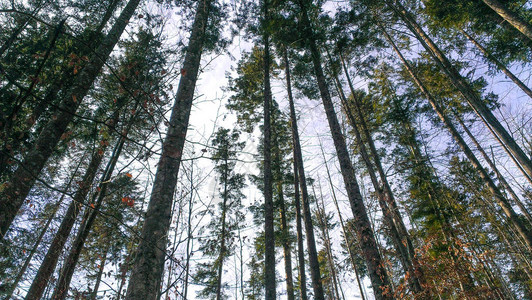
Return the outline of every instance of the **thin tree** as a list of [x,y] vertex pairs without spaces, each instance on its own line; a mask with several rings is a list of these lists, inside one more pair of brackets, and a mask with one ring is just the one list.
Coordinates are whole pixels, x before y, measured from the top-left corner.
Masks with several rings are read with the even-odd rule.
[[263,66],[264,78],[264,90],[263,94],[264,100],[263,108],[264,110],[263,141],[264,150],[263,148],[264,196],[264,215],[265,221],[264,225],[265,237],[264,243],[265,249],[264,283],[266,293],[265,300],[276,300],[275,258],[275,245],[273,207],[271,158],[271,105],[272,99],[270,83],[270,60],[269,21],[269,5],[268,0],[263,0],[263,31],[262,35],[264,50]]
[[462,29],[460,31],[487,59],[492,62],[509,78],[525,93],[532,99],[532,90],[527,86],[500,61],[493,55],[473,37],[473,36]]
[[[286,69],[285,67],[287,86],[287,90],[290,107],[291,128],[292,132],[293,149],[295,160],[295,165],[297,168],[297,174],[299,181],[299,185],[301,192],[302,199],[303,219],[305,224],[305,228],[307,244],[307,249],[309,257],[309,265],[311,274],[313,291],[315,299],[324,300],[324,294],[323,287],[322,285],[317,252],[313,227],[310,208],[310,201],[308,192],[306,179],[297,124],[297,120],[292,92],[290,72],[290,68],[286,52],[284,57]],[[304,263],[300,265],[300,275],[303,280],[304,278]],[[304,260],[304,256],[300,254],[299,261]],[[302,294],[306,295],[302,289]]]
[[241,134],[237,131],[231,132],[229,129],[221,128],[217,132],[212,142],[214,149],[212,152],[212,158],[215,162],[215,168],[220,185],[219,196],[221,201],[219,204],[217,211],[211,211],[212,218],[206,227],[210,230],[212,237],[205,240],[200,247],[204,255],[214,258],[214,260],[199,264],[194,280],[203,283],[204,288],[199,291],[198,295],[205,298],[214,297],[218,300],[224,299],[227,296],[223,289],[227,290],[227,284],[223,284],[223,266],[225,261],[232,255],[235,248],[234,242],[236,228],[240,228],[243,217],[239,212],[242,208],[241,201],[244,197],[241,191],[245,186],[245,178],[243,174],[239,174],[234,171],[236,164],[237,155],[244,147],[245,143],[237,142]]
[[342,231],[344,239],[346,245],[352,267],[355,273],[355,275],[362,300],[366,300],[360,277],[357,265],[356,264],[356,259],[351,247],[351,244],[348,239],[348,234],[338,203],[334,186],[332,182],[332,179],[325,155],[320,143],[320,146],[323,158],[329,185],[331,191],[331,195],[339,218]]
[[[316,205],[317,209],[315,214],[318,220],[321,229],[326,251],[329,268],[330,273],[333,280],[333,285],[335,294],[337,299],[340,300],[340,294],[338,286],[339,282],[336,268],[332,251],[332,244],[330,238],[329,229],[332,225],[329,220],[330,218],[325,209],[324,198],[320,181],[322,180],[318,176],[318,184],[320,196],[319,202],[315,190],[314,185],[312,186],[314,198],[316,199]],[[321,201],[321,207],[319,206]]]

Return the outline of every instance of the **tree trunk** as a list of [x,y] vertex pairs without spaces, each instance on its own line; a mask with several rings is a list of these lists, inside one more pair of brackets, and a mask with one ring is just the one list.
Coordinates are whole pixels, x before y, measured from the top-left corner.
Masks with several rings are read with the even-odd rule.
[[42,169],[68,126],[74,117],[79,106],[88,92],[110,54],[139,4],[140,0],[130,0],[124,9],[106,37],[98,47],[76,79],[72,87],[65,92],[65,98],[61,100],[59,108],[45,126],[39,135],[32,150],[28,152],[23,161],[11,178],[5,185],[5,189],[0,194],[0,234],[3,238]]
[[[303,242],[303,238],[301,218],[301,207],[300,200],[301,198],[299,188],[298,161],[295,149],[296,145],[293,140],[293,158],[294,180],[294,200],[296,211],[296,223],[298,263],[299,272],[300,295],[302,300],[307,300],[307,293],[305,269],[305,264]],[[290,121],[292,132],[297,132],[297,122],[291,87],[290,69],[287,50],[285,49],[283,56],[286,76],[287,88],[290,110]]]
[[[63,193],[58,201],[55,206],[49,218],[43,228],[42,228],[38,238],[28,256],[25,261],[24,265],[22,267],[19,271],[11,287],[6,294],[6,299],[11,299],[16,288],[22,277],[29,266],[33,256],[37,250],[43,238],[52,222],[66,195],[66,193]],[[85,155],[80,160],[74,171],[71,176],[64,190],[66,191],[70,189],[71,184],[79,169]]]
[[189,278],[190,266],[191,248],[193,248],[192,242],[193,242],[192,228],[192,224],[193,202],[194,196],[193,189],[194,191],[193,172],[193,167],[194,165],[192,161],[191,167],[190,182],[190,188],[191,192],[188,207],[188,218],[187,225],[188,223],[187,232],[186,255],[184,288],[183,295],[183,299],[187,299]]
[[321,64],[321,59],[312,30],[310,20],[307,13],[307,1],[299,0],[300,6],[302,12],[302,21],[308,46],[311,53],[319,89],[338,157],[343,178],[354,218],[356,229],[361,245],[364,258],[368,267],[368,271],[372,284],[376,299],[391,299],[392,295],[389,290],[389,283],[388,276],[384,268],[384,263],[378,251],[377,245],[366,210],[349,156],[346,145],[331,98]]
[[303,243],[302,223],[300,197],[299,185],[299,181],[297,161],[294,154],[294,193],[294,199],[296,210],[296,222],[297,244],[298,269],[299,271],[299,282],[300,296],[302,300],[307,300],[306,274],[305,269],[305,263]]
[[128,254],[125,260],[123,265],[120,268],[120,273],[121,271],[120,277],[120,281],[119,286],[117,292],[116,300],[120,300],[122,295],[122,290],[126,280],[127,273],[129,269],[130,260],[131,258],[131,254]]
[[393,221],[400,236],[401,242],[404,246],[412,268],[409,275],[413,278],[412,281],[415,286],[418,286],[412,290],[420,289],[417,292],[423,292],[424,278],[423,271],[416,256],[415,249],[413,245],[412,239],[404,223],[398,206],[383,167],[378,153],[372,137],[367,125],[360,101],[357,97],[354,97],[355,91],[345,62],[342,56],[340,56],[342,65],[351,93],[352,93],[356,111],[360,122],[363,134],[369,146],[370,152],[372,156],[386,195],[385,199],[389,206]]
[[416,21],[414,16],[406,10],[398,0],[384,0],[401,18],[431,56],[443,72],[446,73],[456,87],[464,97],[475,112],[487,125],[501,144],[508,152],[511,157],[514,157],[518,165],[520,164],[523,169],[525,176],[532,177],[532,162],[518,145],[513,138],[500,123],[487,106],[482,101],[479,96],[451,63],[445,55],[424,31]]
[[241,299],[243,300],[245,299],[244,284],[244,271],[243,248],[243,242],[241,234],[240,226],[238,226],[238,231],[240,254],[240,260],[239,258],[240,266],[239,275],[240,285],[240,289]]
[[[291,249],[289,237],[289,228],[287,224],[285,202],[284,198],[283,183],[283,176],[280,165],[282,161],[280,155],[280,151],[279,147],[275,147],[275,154],[276,168],[277,178],[275,178],[277,185],[277,191],[279,202],[279,207],[282,236],[282,243],[285,266],[286,283],[287,293],[287,300],[295,300],[294,290],[292,269],[291,254]],[[274,134],[275,142],[278,143],[277,134]]]
[[41,299],[44,291],[55,269],[61,253],[66,243],[80,211],[82,204],[88,205],[85,201],[100,165],[103,159],[106,145],[93,150],[93,155],[81,182],[80,187],[76,192],[68,208],[49,248],[44,258],[25,298],[26,300]]
[[265,266],[264,275],[266,300],[272,300],[276,299],[275,257],[275,245],[273,208],[272,183],[271,158],[271,103],[272,99],[270,83],[270,62],[269,27],[268,29],[269,21],[268,0],[264,0],[263,6],[264,14],[263,34],[264,54],[264,64],[263,68],[264,76],[264,114],[263,137],[264,150],[263,154],[264,186],[264,209],[265,225],[264,223],[265,239],[264,243],[265,249],[265,258],[264,262]]
[[[122,150],[124,144],[126,140],[126,135],[123,135],[118,141],[103,174],[97,189],[97,191],[89,205],[87,205],[82,223],[81,223],[78,234],[72,244],[71,249],[62,269],[56,286],[52,295],[52,300],[61,300],[65,299],[68,293],[68,289],[83,246],[101,207],[103,202],[103,200],[107,193],[108,184],[110,181],[115,167]],[[127,133],[132,125],[131,121],[126,130]]]
[[136,259],[129,282],[126,299],[131,300],[142,299],[151,300],[156,299],[162,278],[166,253],[167,236],[170,224],[172,203],[186,135],[188,127],[190,115],[205,37],[205,32],[211,4],[211,0],[199,0],[190,38],[183,66],[175,103],[173,107],[166,138],[164,142],[161,156],[159,161],[148,208],[139,243],[136,253]]
[[528,211],[525,205],[519,198],[513,189],[499,171],[494,162],[488,155],[475,137],[464,123],[461,117],[457,113],[453,111],[454,116],[468,136],[475,145],[477,149],[481,154],[490,167],[495,173],[500,182],[506,190],[509,193],[516,204],[520,209],[527,219],[530,224],[532,224],[532,217]]
[[[171,257],[169,258],[170,262],[168,268],[168,272],[166,288],[165,294],[163,299],[168,299],[171,286],[172,286],[172,273],[174,270],[174,264],[176,261],[174,255],[177,250],[177,241],[179,222],[182,212],[181,199],[178,201],[174,201],[172,209],[172,219],[175,214],[176,206],[178,206],[177,211],[177,216],[175,220],[175,224],[176,224],[174,232],[174,236],[172,244],[172,248]],[[158,296],[158,300],[160,300],[162,295],[162,291]],[[193,188],[191,188],[190,193],[193,194]]]
[[228,182],[228,173],[229,171],[227,167],[228,162],[227,161],[228,157],[225,157],[225,163],[226,167],[224,170],[223,180],[224,182],[224,194],[223,192],[224,197],[222,205],[222,222],[221,233],[220,240],[221,238],[220,249],[220,253],[218,259],[218,272],[216,280],[217,280],[216,297],[217,300],[222,300],[222,293],[221,288],[222,284],[222,280],[223,262],[225,258],[226,252],[226,224],[227,202],[228,192],[227,188]]
[[415,82],[427,99],[443,123],[462,150],[482,179],[508,218],[513,224],[531,251],[532,249],[532,235],[525,226],[517,213],[513,209],[508,200],[504,197],[487,172],[480,163],[469,147],[465,142],[448,117],[444,114],[442,109],[414,72],[410,65],[403,56],[393,41],[386,32],[384,29],[383,32],[386,36],[388,41],[392,46],[399,57],[407,69],[407,70]]
[[[316,246],[311,214],[310,208],[310,204],[306,180],[299,136],[291,87],[290,76],[290,71],[286,54],[285,59],[287,79],[287,90],[290,103],[291,125],[293,144],[293,150],[297,167],[297,171],[303,204],[303,219],[305,224],[305,228],[310,269],[315,300],[324,300],[324,293],[322,284]],[[305,265],[300,263],[300,267],[304,271],[304,266]],[[305,258],[300,254],[300,261]],[[301,292],[306,298],[306,293]],[[302,271],[300,274],[305,274]],[[296,206],[298,201],[296,199]]]
[[523,19],[517,14],[508,9],[505,5],[497,0],[481,0],[492,9],[505,20],[513,26],[529,39],[532,41],[532,25],[527,22],[527,21]]
[[[418,274],[414,268],[412,261],[415,252],[413,248],[409,249],[407,248],[409,237],[405,227],[400,234],[398,223],[404,225],[399,215],[399,221],[393,215],[398,215],[392,212],[392,206],[390,203],[391,193],[384,194],[382,189],[377,179],[376,173],[370,160],[366,146],[361,136],[360,129],[348,103],[344,92],[337,75],[334,75],[334,77],[340,97],[342,103],[350,124],[355,134],[355,140],[359,148],[361,157],[364,161],[378,200],[380,206],[383,213],[383,218],[384,222],[389,229],[389,235],[399,256],[405,274],[409,279],[410,285],[414,293],[421,293],[422,289]],[[357,109],[360,109],[357,97],[352,89],[353,102],[356,102]],[[358,110],[358,116],[361,124],[363,116],[361,110]],[[369,142],[370,137],[366,134],[366,138]],[[322,149],[322,154],[325,160],[325,156]],[[375,156],[376,153],[371,153]]]
[[489,53],[487,49],[483,47],[480,43],[469,34],[461,29],[461,33],[465,35],[469,41],[475,45],[479,50],[488,60],[492,62],[507,76],[524,92],[532,99],[532,91],[518,78],[501,62],[495,57]]
[[[355,257],[351,250],[351,244],[348,239],[347,232],[343,219],[342,215],[339,208],[331,177],[330,171],[327,163],[325,160],[325,166],[331,191],[332,198],[337,211],[339,217],[342,230],[347,249],[353,269],[355,273],[356,278],[360,293],[362,300],[366,300],[364,290],[362,286],[356,263]],[[322,153],[323,155],[323,150]]]
[[[324,238],[325,249],[327,253],[327,257],[329,268],[333,281],[333,285],[334,291],[338,300],[340,300],[340,295],[338,287],[338,280],[336,272],[335,264],[332,252],[332,247],[330,239],[329,232],[327,217],[323,198],[323,194],[321,186],[320,180],[318,177],[319,191],[320,191],[321,209],[318,202],[316,204],[317,209],[321,216],[318,220],[321,224],[322,230],[322,234]],[[314,190],[314,184],[313,187],[313,191],[316,201],[319,201]]]
[[97,295],[103,273],[109,247],[107,248],[106,248],[103,254],[100,262],[97,276],[93,291],[91,296],[91,300],[95,300],[97,299]]
[[106,10],[104,15],[97,28],[95,31],[95,34],[100,34],[103,30],[105,26],[109,20],[112,16],[119,3],[122,1],[120,0],[112,0],[112,1],[109,5],[109,6]]

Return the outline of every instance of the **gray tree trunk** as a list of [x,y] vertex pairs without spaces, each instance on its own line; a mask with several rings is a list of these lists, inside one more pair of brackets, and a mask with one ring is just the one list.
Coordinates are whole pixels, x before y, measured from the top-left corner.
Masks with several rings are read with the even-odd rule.
[[[309,265],[311,274],[312,284],[315,299],[320,300],[324,300],[324,294],[320,272],[317,252],[310,208],[309,202],[310,203],[304,168],[301,146],[299,136],[292,92],[291,90],[290,73],[287,56],[285,56],[285,63],[287,67],[285,70],[287,73],[287,89],[290,103],[291,125],[294,155],[297,167],[297,172],[302,199],[303,217],[305,228],[307,244],[307,248],[309,257]],[[304,264],[299,264],[303,271],[299,273],[304,275],[304,265]],[[300,253],[300,261],[305,259],[301,253]],[[306,298],[306,293],[301,292]],[[296,199],[296,206],[298,201]]]
[[273,207],[272,184],[271,157],[271,103],[272,99],[270,83],[270,61],[269,28],[268,29],[269,21],[268,0],[264,0],[263,5],[263,16],[264,20],[262,37],[264,46],[263,70],[264,74],[264,105],[263,146],[264,144],[263,157],[263,169],[264,173],[263,177],[264,185],[264,215],[265,219],[264,228],[265,239],[264,243],[265,251],[265,257],[264,261],[265,267],[264,273],[265,295],[265,300],[272,300],[276,299],[275,256],[275,245]]
[[127,291],[126,299],[131,300],[143,299],[150,300],[156,299],[162,278],[166,253],[167,236],[170,225],[172,203],[186,135],[188,127],[190,115],[205,37],[205,32],[211,4],[211,0],[200,0],[196,9],[196,13],[182,70],[176,98],[170,119],[167,135],[164,142],[155,177],[152,191],[141,235],[141,239],[136,251],[136,256]]

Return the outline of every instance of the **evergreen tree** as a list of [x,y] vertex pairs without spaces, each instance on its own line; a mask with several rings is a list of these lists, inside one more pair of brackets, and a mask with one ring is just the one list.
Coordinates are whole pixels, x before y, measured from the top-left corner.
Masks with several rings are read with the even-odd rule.
[[228,258],[234,254],[235,248],[234,242],[238,228],[242,226],[243,218],[241,201],[244,197],[241,190],[245,187],[245,176],[234,171],[239,152],[244,148],[244,143],[238,141],[240,135],[238,131],[231,132],[227,129],[221,128],[217,132],[212,142],[212,159],[214,160],[220,188],[218,209],[210,212],[211,219],[203,232],[212,237],[202,241],[200,249],[205,256],[214,260],[199,265],[194,278],[206,286],[197,294],[202,298],[215,299],[227,299],[227,284],[223,279],[223,267]]

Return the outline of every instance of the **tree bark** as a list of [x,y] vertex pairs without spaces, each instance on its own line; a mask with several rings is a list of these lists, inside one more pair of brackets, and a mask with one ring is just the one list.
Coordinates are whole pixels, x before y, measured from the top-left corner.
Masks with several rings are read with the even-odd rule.
[[368,267],[368,270],[376,300],[391,299],[392,294],[389,289],[389,283],[388,276],[384,267],[384,262],[379,254],[377,245],[366,210],[349,156],[346,145],[331,98],[321,64],[321,58],[316,43],[307,11],[307,7],[308,2],[304,0],[299,1],[302,14],[302,22],[304,29],[304,34],[307,39],[307,45],[310,51],[313,62],[315,74],[334,143],[339,161],[342,174],[354,218],[356,229],[361,245],[364,258]]
[[299,184],[299,180],[297,163],[294,152],[294,195],[296,211],[296,222],[297,244],[298,269],[299,271],[299,282],[300,296],[302,300],[307,300],[306,274],[305,269],[305,263],[303,243],[302,223],[301,216],[301,210]]
[[162,278],[166,253],[167,236],[170,225],[172,203],[186,135],[188,127],[190,115],[205,37],[205,31],[210,10],[211,0],[199,0],[186,54],[176,97],[169,123],[167,135],[163,145],[162,153],[159,161],[146,216],[141,235],[141,239],[136,251],[136,257],[128,287],[126,299],[131,300],[142,299],[151,300],[156,299]]
[[528,23],[517,14],[508,9],[504,4],[497,0],[481,0],[499,15],[518,30],[529,39],[532,41],[532,25]]
[[264,262],[265,266],[264,275],[266,300],[272,300],[276,299],[275,257],[275,245],[273,208],[272,183],[271,158],[271,103],[272,99],[270,83],[270,61],[269,28],[268,29],[269,21],[268,0],[264,0],[263,5],[263,14],[264,22],[263,26],[264,62],[263,68],[264,76],[264,105],[263,146],[264,144],[263,157],[263,167],[264,173],[263,177],[264,185],[264,209],[265,225],[264,223],[265,239],[264,243],[265,249],[265,257]]
[[[360,121],[362,132],[367,142],[372,156],[386,195],[385,199],[389,206],[393,221],[400,236],[401,244],[405,246],[407,255],[413,268],[410,272],[409,276],[413,277],[413,283],[417,286],[414,291],[419,288],[418,292],[422,292],[425,283],[424,278],[423,271],[416,256],[415,249],[413,245],[412,239],[405,225],[386,174],[383,167],[373,139],[367,125],[365,117],[361,106],[360,99],[353,96],[356,112]],[[342,65],[351,92],[354,96],[354,88],[345,61],[341,55],[340,57]]]
[[[342,103],[350,124],[355,134],[355,141],[359,148],[361,156],[366,166],[380,206],[383,213],[383,218],[384,222],[389,229],[389,235],[399,256],[403,268],[406,275],[409,279],[410,285],[414,293],[418,293],[422,292],[422,288],[418,274],[419,270],[416,271],[413,265],[412,259],[414,255],[414,250],[412,246],[411,250],[407,248],[409,237],[405,227],[400,234],[398,223],[403,225],[402,219],[398,220],[392,210],[392,206],[390,203],[391,193],[385,194],[378,182],[375,170],[370,160],[366,146],[362,138],[358,122],[356,120],[347,101],[346,97],[337,75],[334,75],[334,77],[339,94]],[[360,123],[362,123],[363,113],[360,109],[357,97],[352,89],[353,102],[356,102],[357,110]],[[369,139],[366,133],[366,138],[369,144]],[[322,154],[325,160],[325,156],[322,149]]]
[[[338,300],[340,300],[340,295],[338,287],[338,280],[336,272],[335,264],[332,251],[332,247],[329,234],[329,227],[323,198],[323,194],[321,186],[320,179],[318,178],[319,189],[320,193],[321,207],[320,209],[319,203],[316,203],[317,208],[320,213],[321,217],[318,219],[321,224],[322,230],[322,234],[324,238],[325,249],[327,253],[327,257],[329,268],[333,281],[333,285],[334,291]],[[313,189],[315,200],[318,201],[318,199],[314,190],[314,184]]]
[[[305,228],[307,244],[307,249],[309,257],[309,264],[315,300],[324,300],[324,293],[322,284],[316,246],[311,214],[310,207],[310,203],[305,174],[301,147],[297,125],[297,118],[296,118],[293,98],[290,79],[290,71],[286,54],[285,56],[285,61],[287,76],[287,86],[288,96],[290,103],[291,125],[293,144],[293,150],[297,167],[297,171],[303,204],[303,217]],[[300,264],[300,268],[304,268],[304,264]],[[300,256],[300,261],[305,257]],[[306,296],[306,293],[302,293]]]
[[353,269],[355,273],[356,278],[360,293],[362,300],[366,300],[364,290],[362,286],[356,263],[355,257],[351,250],[351,244],[348,239],[347,232],[343,219],[342,215],[340,211],[333,185],[329,168],[327,163],[325,160],[325,166],[331,191],[331,193],[335,207],[339,217],[342,230],[347,249]]
[[475,112],[487,125],[504,148],[508,151],[509,155],[517,160],[516,164],[520,164],[523,169],[525,176],[532,177],[532,162],[518,145],[513,138],[500,123],[487,106],[482,101],[477,93],[473,90],[471,86],[466,80],[451,63],[445,55],[439,48],[430,38],[416,21],[414,16],[409,12],[405,8],[398,0],[384,0],[396,13],[405,23],[410,30],[416,37],[431,56],[443,72],[450,78],[454,85],[460,92]]
[[218,259],[218,272],[216,280],[217,280],[216,297],[217,300],[222,300],[222,292],[221,288],[222,284],[222,280],[223,262],[225,258],[226,252],[226,225],[227,202],[228,192],[227,188],[228,182],[228,173],[229,171],[227,167],[228,162],[228,158],[225,156],[225,164],[226,166],[224,170],[223,180],[224,182],[224,194],[223,192],[224,197],[222,205],[222,223],[221,234],[220,253]]
[[[285,265],[286,284],[287,292],[287,300],[294,300],[295,298],[294,291],[291,256],[291,249],[289,237],[289,230],[288,223],[286,217],[286,210],[284,197],[283,184],[283,175],[281,169],[281,164],[282,160],[279,147],[277,146],[275,149],[276,172],[277,178],[274,177],[276,182],[278,198],[281,228],[282,236],[281,241],[283,249],[283,253]],[[274,131],[274,136],[275,142],[278,146],[278,133]],[[276,126],[274,120],[272,125]]]
[[74,117],[75,113],[101,70],[106,60],[109,56],[139,4],[140,0],[130,0],[105,38],[95,51],[86,66],[79,74],[72,87],[65,92],[66,97],[62,99],[58,109],[42,130],[34,145],[33,149],[29,151],[9,181],[5,184],[5,188],[0,194],[0,235],[2,239],[7,231],[42,169],[53,152],[61,137]]
[[184,288],[183,295],[184,299],[187,299],[188,291],[189,276],[190,268],[191,248],[193,248],[192,241],[193,243],[192,226],[192,215],[193,211],[194,195],[193,190],[194,192],[193,172],[193,168],[194,164],[192,162],[191,166],[190,181],[190,191],[191,189],[190,197],[188,205],[188,218],[187,225],[188,223],[187,232],[186,254],[185,273]]

